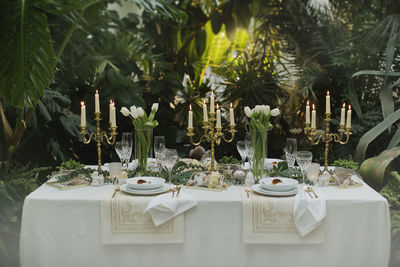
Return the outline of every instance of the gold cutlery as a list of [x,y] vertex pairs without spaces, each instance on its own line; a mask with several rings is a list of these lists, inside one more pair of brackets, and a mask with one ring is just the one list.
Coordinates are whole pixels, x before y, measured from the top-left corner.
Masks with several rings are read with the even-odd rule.
[[312,187],[308,187],[309,191],[312,193],[314,193],[312,194],[316,197],[314,198],[318,198],[318,196],[315,192]]
[[119,191],[120,190],[120,186],[118,184],[116,187],[115,185],[115,189],[114,192],[112,196],[112,198],[114,198],[118,190]]
[[309,187],[307,187],[303,190],[306,192],[307,192],[310,197],[310,198],[314,198],[313,197],[310,192],[309,189]]
[[250,190],[247,186],[245,189],[245,190],[247,194],[247,197],[250,198]]
[[172,197],[172,199],[175,195],[175,192],[177,192],[177,188],[175,185],[171,187]]

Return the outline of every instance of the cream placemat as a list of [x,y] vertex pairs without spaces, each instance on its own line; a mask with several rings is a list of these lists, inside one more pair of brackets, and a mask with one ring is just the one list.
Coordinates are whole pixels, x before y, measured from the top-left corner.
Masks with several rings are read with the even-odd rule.
[[294,223],[293,216],[293,207],[294,197],[272,197],[264,196],[254,192],[249,193],[250,198],[247,197],[247,193],[242,189],[242,215],[243,239],[244,243],[263,244],[285,244],[322,243],[324,240],[324,236],[323,227],[319,227],[304,237],[299,235]]
[[104,194],[101,201],[101,236],[103,244],[146,244],[169,243],[182,243],[184,240],[184,218],[182,214],[167,222],[157,227],[154,224],[150,216],[144,212],[149,202],[155,196],[134,196],[121,192],[117,192],[113,199],[114,187],[110,187]]

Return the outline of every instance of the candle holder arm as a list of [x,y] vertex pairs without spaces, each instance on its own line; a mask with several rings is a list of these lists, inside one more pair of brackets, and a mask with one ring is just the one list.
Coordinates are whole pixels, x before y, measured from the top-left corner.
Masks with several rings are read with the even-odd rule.
[[230,133],[231,137],[228,139],[226,138],[224,132],[222,135],[223,140],[228,143],[232,142],[234,140],[235,134],[238,131],[235,128],[236,125],[230,125],[230,130],[227,131]]
[[91,141],[94,135],[94,133],[91,133],[89,136],[89,138],[86,138],[86,126],[81,126],[81,129],[80,133],[82,138],[82,142],[85,144],[89,144]]
[[105,133],[107,132],[102,132],[102,135],[105,139],[108,144],[111,145],[115,144],[117,132],[116,131],[117,127],[110,127],[111,131],[110,130],[110,134]]

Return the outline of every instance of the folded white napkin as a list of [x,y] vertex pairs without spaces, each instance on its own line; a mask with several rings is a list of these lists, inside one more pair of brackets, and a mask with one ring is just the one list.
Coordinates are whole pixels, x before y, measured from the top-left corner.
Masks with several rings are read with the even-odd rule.
[[178,197],[174,197],[170,194],[163,194],[156,197],[151,200],[148,205],[145,211],[150,215],[155,225],[158,226],[166,222],[184,212],[197,205],[197,201],[190,195],[182,192]]
[[[326,216],[326,201],[324,195],[317,188],[313,187],[314,190],[318,196],[318,198],[311,198],[308,193],[303,190],[298,190],[300,191],[296,196],[294,200],[293,208],[294,220],[295,225],[299,233],[302,237],[306,235],[312,231],[319,226],[322,221]],[[304,187],[301,185],[299,185],[299,189]]]

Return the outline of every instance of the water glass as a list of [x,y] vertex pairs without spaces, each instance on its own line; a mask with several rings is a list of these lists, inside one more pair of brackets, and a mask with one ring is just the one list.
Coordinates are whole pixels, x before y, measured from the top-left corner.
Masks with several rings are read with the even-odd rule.
[[320,164],[316,163],[311,163],[308,168],[307,171],[307,176],[308,180],[312,181],[315,185],[316,184],[318,183],[318,179],[320,171]]
[[165,141],[165,137],[163,136],[155,136],[154,139],[154,154],[157,162],[157,166],[159,170],[160,169],[162,165],[163,157],[164,159]]
[[286,141],[285,152],[286,160],[288,165],[289,173],[290,177],[292,177],[292,171],[294,167],[296,158],[297,146],[297,140],[294,138],[287,138]]
[[238,141],[237,144],[237,149],[241,157],[242,161],[242,167],[244,167],[247,154],[246,156],[246,148],[245,141]]
[[245,144],[246,154],[250,164],[250,168],[252,168],[252,163],[254,152],[252,137],[252,136],[251,132],[246,132],[245,140]]
[[178,154],[176,149],[171,149],[165,148],[164,151],[164,158],[163,163],[167,170],[169,174],[170,179],[171,181],[171,173],[174,166],[178,159]]
[[296,154],[296,160],[302,172],[303,182],[304,185],[305,176],[305,173],[306,171],[309,167],[312,162],[312,153],[309,151],[298,151]]

